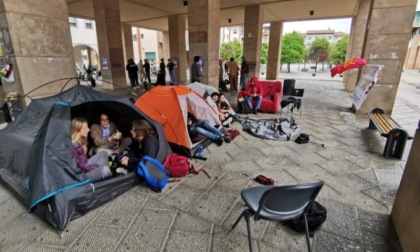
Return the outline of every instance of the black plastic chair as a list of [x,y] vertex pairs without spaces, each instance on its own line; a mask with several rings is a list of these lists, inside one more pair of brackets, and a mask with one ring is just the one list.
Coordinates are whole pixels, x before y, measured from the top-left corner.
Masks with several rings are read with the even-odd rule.
[[247,224],[249,247],[250,251],[252,252],[251,230],[250,223],[250,217],[253,216],[255,221],[262,219],[272,221],[284,221],[296,218],[303,215],[305,220],[306,238],[309,252],[311,250],[309,236],[309,232],[306,213],[318,194],[325,182],[321,181],[320,182],[296,185],[284,186],[262,186],[249,188],[242,190],[241,195],[248,208],[243,211],[232,227],[234,229],[243,216]]

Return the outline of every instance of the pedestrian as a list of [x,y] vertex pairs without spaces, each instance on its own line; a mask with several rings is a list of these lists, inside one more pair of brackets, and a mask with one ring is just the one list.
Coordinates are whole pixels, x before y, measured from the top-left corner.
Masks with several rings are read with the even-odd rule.
[[156,84],[165,85],[166,83],[166,66],[162,57],[159,66],[159,70],[157,78]]
[[169,72],[170,78],[170,83],[172,86],[175,82],[175,77],[174,70],[175,66],[172,60],[173,59],[168,59],[167,67]]
[[151,83],[150,72],[151,70],[150,65],[148,59],[144,59],[144,63],[143,68],[144,66],[145,75],[149,84]]
[[138,66],[134,63],[133,59],[130,58],[127,63],[126,68],[127,71],[129,76],[130,81],[132,88],[137,89],[139,89],[138,74]]
[[137,65],[138,66],[138,70],[141,83],[142,82],[143,82],[145,78],[145,74],[144,70],[143,63],[142,59],[140,59]]
[[199,62],[200,60],[200,56],[194,56],[194,61],[191,66],[191,82],[200,82],[200,78],[202,75],[202,71],[201,66]]
[[247,86],[247,79],[249,71],[249,67],[248,62],[247,62],[245,57],[242,57],[242,62],[240,71],[241,73],[240,78],[240,82],[241,90],[245,90]]
[[238,83],[239,67],[234,57],[232,57],[230,58],[229,67],[229,73],[230,90],[233,91],[238,91],[237,87]]

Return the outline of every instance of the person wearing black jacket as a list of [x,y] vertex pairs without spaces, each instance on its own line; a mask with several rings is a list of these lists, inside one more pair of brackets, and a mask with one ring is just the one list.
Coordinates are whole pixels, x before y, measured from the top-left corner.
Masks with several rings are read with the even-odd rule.
[[133,59],[129,59],[127,65],[126,64],[126,69],[128,73],[130,81],[132,88],[137,89],[139,89],[138,74],[138,68],[137,64],[134,63]]
[[145,73],[145,75],[147,79],[149,84],[151,83],[150,72],[151,72],[151,68],[148,60],[146,59],[144,59],[144,63],[143,66]]
[[125,166],[129,171],[135,170],[139,162],[144,156],[148,156],[154,158],[156,157],[159,149],[159,143],[156,132],[152,125],[148,121],[144,120],[135,120],[132,127],[131,131],[132,138],[136,140],[139,144],[139,153],[134,153],[130,156],[125,156],[121,158],[121,165]]

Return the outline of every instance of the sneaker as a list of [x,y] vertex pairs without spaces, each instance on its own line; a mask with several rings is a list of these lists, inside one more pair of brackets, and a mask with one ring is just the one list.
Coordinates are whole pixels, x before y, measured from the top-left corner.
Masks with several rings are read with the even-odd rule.
[[230,117],[228,118],[222,122],[223,127],[224,126],[228,126],[233,120],[233,119],[234,118]]
[[219,146],[221,146],[222,145],[224,141],[222,137],[223,136],[219,136],[216,140],[213,141]]
[[116,173],[120,175],[125,175],[129,172],[125,169],[126,168],[120,167],[116,169]]
[[227,135],[223,135],[223,139],[226,143],[230,143],[231,141],[231,140]]

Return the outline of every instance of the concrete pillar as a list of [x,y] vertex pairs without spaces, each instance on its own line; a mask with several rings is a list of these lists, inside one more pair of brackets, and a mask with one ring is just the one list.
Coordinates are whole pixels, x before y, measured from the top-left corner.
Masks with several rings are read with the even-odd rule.
[[404,68],[407,69],[416,70],[414,69],[419,69],[419,65],[420,47],[420,36],[418,35],[417,35],[412,39],[411,44],[411,48],[408,49],[408,52],[406,57],[405,66]]
[[262,36],[263,20],[263,8],[259,5],[249,5],[245,7],[244,27],[243,50],[243,55],[246,59],[248,61],[250,70],[249,77],[259,76],[260,70]]
[[[136,45],[138,49],[138,58],[144,62],[143,59],[144,61],[144,53],[142,48],[141,37],[141,33],[140,28],[137,28],[136,31],[137,37],[137,41]],[[136,63],[138,63],[137,61]]]
[[[59,79],[76,77],[75,65],[68,17],[67,1],[63,0],[51,0],[43,4],[35,4],[30,1],[0,0],[0,45],[2,49],[2,54],[0,56],[4,62],[13,64],[13,72],[15,81],[9,83],[2,79],[3,86],[0,86],[4,93],[17,92],[21,95],[25,94],[46,83]],[[50,84],[31,93],[30,97],[34,98],[57,94],[64,86],[67,82],[67,79]],[[67,85],[66,89],[76,84],[76,80]],[[27,104],[31,101],[25,100],[23,105]]]
[[219,76],[219,65],[218,61],[219,57],[219,38],[220,34],[219,32],[220,26],[219,22],[220,10],[220,0],[199,0],[194,1],[189,1],[188,14],[189,45],[189,53],[191,60],[197,55],[203,56],[204,60],[203,76],[200,80],[204,83],[212,86],[218,88]]
[[362,54],[367,60],[369,64],[373,64],[384,65],[381,76],[378,82],[371,90],[366,99],[357,113],[365,114],[374,108],[379,107],[383,108],[386,113],[391,113],[393,108],[403,67],[412,28],[413,17],[416,9],[417,0],[394,1],[382,0],[375,0],[373,6],[371,15],[369,28],[364,49]]
[[176,61],[177,67],[174,69],[176,81],[179,82],[187,81],[187,72],[188,66],[186,50],[186,38],[185,34],[186,28],[186,15],[173,15],[168,17],[169,37],[170,57]]
[[392,210],[391,216],[401,247],[403,251],[417,251],[420,246],[420,232],[419,228],[420,218],[419,214],[420,210],[419,191],[420,193],[420,168],[419,170],[420,156],[418,154],[420,151],[420,130],[417,130],[415,134],[411,148],[401,181]]
[[111,0],[93,0],[93,4],[95,17],[97,36],[101,66],[102,77],[104,81],[103,88],[108,89],[116,89],[128,86],[126,76],[122,34],[120,15],[119,1]]
[[[369,22],[372,0],[360,0],[358,10],[357,16],[353,18],[352,23],[349,42],[346,58],[347,59],[364,57],[364,49],[365,39],[367,35],[367,31]],[[358,81],[359,71],[363,71],[361,69],[358,71],[353,70],[345,72],[343,81],[347,84],[345,85],[346,91],[351,92],[353,91]]]
[[272,22],[270,25],[269,46],[268,49],[267,72],[266,79],[269,80],[277,80],[279,77],[279,72],[281,53],[282,43],[282,34],[283,22]]
[[122,27],[123,35],[122,33],[124,44],[125,59],[124,62],[127,62],[130,58],[134,60],[133,38],[132,35],[132,29],[131,25],[123,24]]

